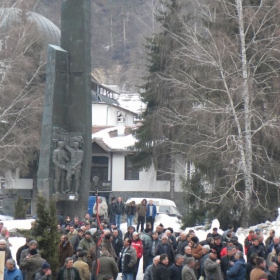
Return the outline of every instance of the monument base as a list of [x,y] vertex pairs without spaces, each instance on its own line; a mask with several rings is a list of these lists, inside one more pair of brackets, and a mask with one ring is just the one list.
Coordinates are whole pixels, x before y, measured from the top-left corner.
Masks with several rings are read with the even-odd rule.
[[72,193],[67,194],[63,194],[59,193],[60,194],[53,194],[53,198],[57,201],[78,201],[79,199],[79,194],[70,194]]

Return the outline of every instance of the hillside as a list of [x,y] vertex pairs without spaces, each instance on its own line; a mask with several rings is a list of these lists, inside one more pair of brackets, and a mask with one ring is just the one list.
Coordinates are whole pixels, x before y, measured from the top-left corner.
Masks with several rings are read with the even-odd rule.
[[[92,3],[92,68],[93,72],[102,83],[111,84],[116,84],[122,89],[128,90],[135,89],[135,86],[142,84],[141,78],[145,75],[145,49],[144,45],[145,41],[144,36],[150,36],[156,29],[155,15],[154,13],[156,0],[93,0]],[[35,11],[45,16],[51,20],[60,28],[60,13],[62,0],[57,1],[51,0],[43,0],[35,7]]]

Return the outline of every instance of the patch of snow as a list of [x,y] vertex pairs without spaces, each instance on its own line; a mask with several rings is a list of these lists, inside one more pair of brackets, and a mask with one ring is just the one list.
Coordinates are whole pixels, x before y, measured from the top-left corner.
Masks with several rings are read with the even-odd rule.
[[131,135],[133,134],[126,135],[122,135],[124,134],[120,132],[120,134],[123,134],[116,137],[110,137],[109,132],[116,130],[120,131],[118,130],[124,129],[120,127],[113,127],[111,128],[107,128],[96,133],[92,134],[92,138],[102,138],[102,139],[106,145],[108,145],[111,149],[122,150],[127,150],[129,146],[130,147],[135,145],[136,139]]

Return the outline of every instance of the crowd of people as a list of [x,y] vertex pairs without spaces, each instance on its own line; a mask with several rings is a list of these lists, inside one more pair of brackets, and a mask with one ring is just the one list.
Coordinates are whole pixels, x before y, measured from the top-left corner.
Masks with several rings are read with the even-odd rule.
[[[264,241],[261,230],[251,230],[245,240],[244,246],[240,243],[231,226],[221,236],[216,228],[202,240],[197,237],[194,230],[187,232],[174,232],[172,228],[159,224],[153,229],[157,209],[152,200],[148,202],[144,199],[138,206],[133,202],[128,205],[124,205],[120,197],[117,199],[113,198],[108,208],[108,214],[109,222],[103,212],[98,212],[99,204],[95,204],[95,217],[91,217],[88,213],[81,221],[78,216],[72,219],[68,216],[58,220],[57,230],[61,237],[58,247],[58,261],[60,269],[57,273],[56,280],[112,280],[120,277],[124,280],[136,280],[138,271],[143,270],[144,280],[243,280],[280,279],[280,242],[279,237],[275,236],[275,232],[271,231],[269,237]],[[16,261],[12,259],[9,240],[9,232],[0,222],[0,251],[5,251],[5,264],[4,280],[52,280],[52,270],[48,261],[42,258],[40,252],[37,241],[32,239],[26,239],[26,243],[17,250]],[[123,233],[120,229],[120,224],[127,214],[127,232]],[[138,213],[137,226],[133,223],[135,213]],[[143,267],[139,267],[141,258]],[[248,261],[245,261],[245,254]]]

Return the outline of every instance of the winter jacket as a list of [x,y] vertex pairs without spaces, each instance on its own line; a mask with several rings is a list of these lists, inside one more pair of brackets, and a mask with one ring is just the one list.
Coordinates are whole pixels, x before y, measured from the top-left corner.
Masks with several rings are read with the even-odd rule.
[[178,242],[177,253],[183,255],[184,255],[185,251],[185,247],[188,246],[189,242],[186,238],[185,240],[181,240]]
[[188,266],[189,265],[184,265],[184,267],[183,267],[181,275],[182,275],[181,278],[183,280],[197,280],[196,276],[193,269]]
[[[74,278],[72,278],[67,280],[81,280],[79,273],[80,272],[76,269],[78,268],[73,267],[71,268],[70,268],[74,273]],[[60,268],[59,272],[58,272],[56,280],[64,280],[64,276],[63,278],[64,272],[67,268],[64,266],[61,268]]]
[[89,266],[90,271],[92,271],[92,267],[94,262],[95,262],[96,258],[96,246],[95,244],[88,250],[87,254],[86,259],[87,257],[87,263]]
[[221,263],[220,263],[222,274],[223,272],[223,279],[225,280],[229,279],[227,277],[227,271],[229,270],[230,266],[230,262],[234,262],[235,261],[234,256],[229,257],[228,255],[221,257]]
[[103,279],[105,275],[111,275],[116,279],[118,275],[118,271],[119,271],[116,263],[113,258],[101,255],[100,260],[99,273],[97,279],[98,280],[103,280]]
[[81,247],[84,251],[88,251],[91,247],[95,245],[94,241],[90,238],[91,239],[86,239],[86,237],[84,237],[79,243],[78,247]]
[[263,257],[265,259],[266,257],[264,249],[265,248],[261,245],[256,246],[252,245],[248,250],[247,254],[247,258],[250,259],[251,254],[256,253],[259,257]]
[[200,260],[200,274],[201,276],[205,276],[204,267],[204,261],[209,257],[209,253],[208,253],[203,256],[202,257]]
[[227,270],[226,274],[228,278],[226,279],[231,280],[242,280],[246,279],[246,268],[247,266],[244,258],[240,258]]
[[169,261],[169,265],[172,265],[174,261],[174,253],[172,245],[168,243],[166,244],[164,244],[160,243],[157,247],[156,251],[156,255],[167,254],[168,256]]
[[173,264],[173,265],[168,267],[169,277],[170,280],[181,280],[182,278],[182,271],[183,267],[182,265],[180,266],[175,265],[177,264]]
[[84,237],[82,237],[77,234],[77,235],[72,236],[70,240],[70,242],[73,248],[73,254],[75,254],[77,250],[78,246],[80,242],[83,238]]
[[125,206],[123,202],[119,203],[120,202],[116,202],[115,205],[115,209],[116,215],[123,215],[125,211]]
[[37,269],[41,268],[42,264],[46,262],[46,260],[41,258],[38,254],[35,254],[28,258],[23,259],[20,264],[20,269],[22,270],[26,270],[26,275],[25,280],[31,280],[33,279],[33,275]]
[[155,257],[156,255],[156,250],[158,246],[161,242],[160,239],[156,239],[156,240],[153,239],[151,243],[151,245],[150,256]]
[[149,265],[146,269],[144,275],[144,279],[142,280],[153,280],[153,275],[155,267],[153,264],[151,265]]
[[78,257],[78,260],[74,263],[73,267],[75,267],[79,272],[79,273],[81,280],[90,280],[90,272],[88,264],[85,262],[84,262],[82,257]]
[[109,257],[111,257],[116,260],[117,258],[114,248],[111,241],[105,238],[102,240],[101,247],[101,252],[106,251],[108,251],[110,255]]
[[73,248],[69,241],[67,241],[65,245],[62,243],[61,242],[58,246],[59,265],[59,267],[62,267],[65,263],[66,258],[74,256],[73,255]]
[[193,247],[191,249],[191,253],[193,257],[194,257],[196,261],[196,265],[195,268],[198,269],[199,269],[200,265],[200,260],[203,255],[202,251],[202,247],[199,243],[195,243]]
[[136,206],[134,205],[135,206],[131,205],[127,205],[125,211],[126,215],[129,216],[133,215],[133,217],[136,213]]
[[[152,218],[155,219],[157,212],[156,205],[152,204]],[[146,217],[150,217],[150,204],[146,204],[148,205],[145,207],[147,207],[146,216]]]
[[143,255],[143,243],[141,239],[134,240],[133,238],[131,245],[131,246],[135,248],[137,255],[137,259],[140,259]]
[[222,276],[220,264],[217,263],[216,260],[213,259],[209,256],[204,262],[204,270],[205,272],[206,280],[219,280],[223,279]]
[[19,266],[20,264],[20,260],[21,252],[24,250],[29,249],[29,246],[25,244],[26,245],[21,246],[17,251],[16,256],[17,265]]
[[[131,246],[122,249],[121,255],[119,259],[119,271],[123,273],[132,273],[136,272],[137,254],[135,249]],[[122,266],[122,260],[123,262],[123,269]]]
[[[107,216],[108,214],[108,207],[106,202],[100,202],[102,203],[98,203],[98,216]],[[95,214],[97,213],[96,208],[97,204],[96,206],[96,202],[93,207],[93,213]]]
[[39,270],[36,270],[34,278],[36,280],[52,280],[52,275],[48,275],[46,276],[44,272],[43,272],[41,268],[37,269]]
[[169,272],[167,268],[168,267],[163,264],[164,263],[159,262],[156,266],[154,270],[153,279],[154,280],[170,280],[169,276]]
[[147,206],[141,203],[142,204],[137,205],[137,210],[138,216],[140,216],[145,217],[147,212]]
[[253,269],[250,274],[250,280],[257,280],[264,279],[268,279],[268,277],[264,270],[258,267],[257,267]]
[[118,237],[116,239],[114,236],[112,243],[112,245],[115,251],[116,256],[119,257],[120,255],[120,253],[123,247],[123,241],[122,239]]
[[249,249],[252,245],[252,239],[253,237],[249,235],[245,238],[244,242],[245,252],[246,256],[247,254]]
[[9,270],[5,268],[4,273],[4,279],[7,280],[23,280],[23,278],[21,270],[20,270],[16,268],[12,269],[14,270]]
[[276,280],[279,278],[276,278],[277,274],[275,273],[270,272],[272,271],[267,271],[266,274],[267,272],[268,280]]

